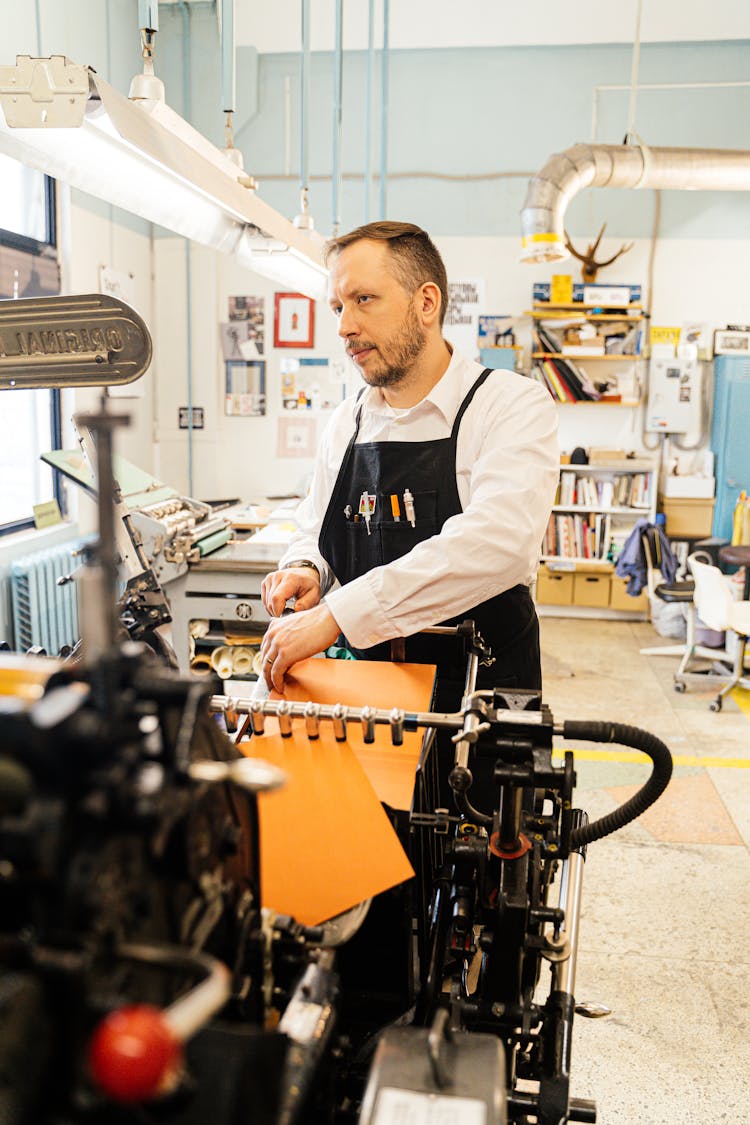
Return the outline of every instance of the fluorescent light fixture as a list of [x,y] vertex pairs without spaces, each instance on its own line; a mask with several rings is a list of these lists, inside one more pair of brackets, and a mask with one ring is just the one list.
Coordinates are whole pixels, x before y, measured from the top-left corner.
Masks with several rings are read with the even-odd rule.
[[241,264],[316,299],[325,296],[327,272],[322,255],[323,239],[315,233],[299,230],[242,183],[243,171],[162,101],[132,101],[118,93],[96,73],[59,55],[43,60],[18,55],[15,67],[0,67],[0,151],[77,188],[194,241],[236,257]]

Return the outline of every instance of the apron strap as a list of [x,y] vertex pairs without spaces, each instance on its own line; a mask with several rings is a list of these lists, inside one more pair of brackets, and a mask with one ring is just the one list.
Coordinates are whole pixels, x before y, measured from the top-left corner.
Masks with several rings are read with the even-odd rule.
[[468,392],[460,406],[454,421],[451,435],[451,439],[454,444],[456,443],[458,432],[464,413],[471,403],[475,394],[492,373],[493,369],[485,368],[475,382]]

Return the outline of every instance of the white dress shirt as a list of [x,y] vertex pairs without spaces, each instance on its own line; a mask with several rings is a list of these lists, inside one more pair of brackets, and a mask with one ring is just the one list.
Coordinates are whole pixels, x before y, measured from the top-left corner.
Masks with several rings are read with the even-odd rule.
[[300,527],[279,565],[305,557],[319,566],[326,605],[352,646],[363,649],[398,636],[406,636],[463,612],[520,583],[532,583],[558,480],[557,410],[549,393],[540,384],[506,369],[494,371],[476,393],[460,424],[456,455],[457,488],[463,511],[447,520],[439,532],[396,561],[378,567],[340,587],[319,551],[319,534],[345,451],[354,431],[356,410],[363,405],[357,444],[395,440],[420,442],[448,438],[460,405],[483,369],[454,350],[445,374],[423,401],[406,410],[395,410],[387,405],[379,388],[369,386],[358,402],[353,394],[336,409],[321,439],[310,491],[296,512]]

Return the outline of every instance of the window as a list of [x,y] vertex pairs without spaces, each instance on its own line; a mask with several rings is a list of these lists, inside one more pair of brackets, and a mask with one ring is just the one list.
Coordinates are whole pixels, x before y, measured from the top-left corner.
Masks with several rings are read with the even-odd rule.
[[[0,300],[55,294],[59,292],[59,273],[56,251],[54,182],[41,173],[25,167],[7,156],[0,154]],[[0,391],[0,535],[33,525],[33,505],[55,498],[63,506],[60,476],[40,461],[40,453],[60,447],[60,403],[58,390]]]

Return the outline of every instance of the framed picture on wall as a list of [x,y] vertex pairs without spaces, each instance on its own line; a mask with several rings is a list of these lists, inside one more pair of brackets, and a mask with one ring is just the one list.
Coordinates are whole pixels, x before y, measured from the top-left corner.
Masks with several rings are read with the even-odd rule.
[[274,347],[309,348],[314,347],[314,300],[298,293],[276,293],[274,307]]
[[265,360],[227,360],[225,364],[225,414],[232,416],[264,416],[266,411]]

